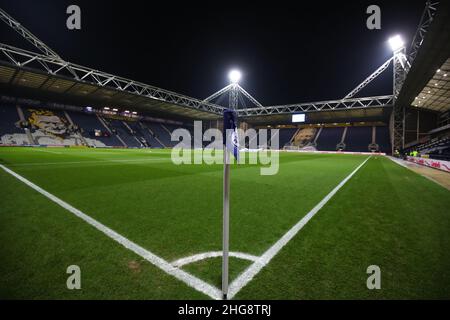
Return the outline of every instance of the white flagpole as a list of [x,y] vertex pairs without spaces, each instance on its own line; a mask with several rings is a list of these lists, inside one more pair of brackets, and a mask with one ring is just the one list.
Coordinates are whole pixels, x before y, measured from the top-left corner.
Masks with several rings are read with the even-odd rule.
[[[222,287],[223,299],[227,300],[229,277],[229,219],[230,185],[230,150],[227,150],[227,144],[232,142],[226,140],[230,138],[226,131],[228,126],[229,125],[225,125],[225,112],[224,114],[224,128],[223,126],[225,142],[223,141],[224,145],[223,152],[224,169],[223,174],[223,248],[222,271]],[[238,108],[238,99],[239,89],[238,82],[241,76],[240,71],[234,70],[229,73],[229,77],[232,84],[229,88],[229,109],[234,110]],[[233,126],[235,125],[234,121],[236,120],[233,114]]]
[[222,271],[222,288],[223,298],[227,300],[228,288],[228,282],[229,280],[228,273],[229,239],[229,213],[230,175],[229,152],[224,144],[223,153],[224,168],[223,173],[223,248]]

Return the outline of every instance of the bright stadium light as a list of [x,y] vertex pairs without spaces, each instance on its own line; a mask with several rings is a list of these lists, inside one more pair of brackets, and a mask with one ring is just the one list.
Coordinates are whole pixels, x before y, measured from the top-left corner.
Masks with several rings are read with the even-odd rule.
[[391,46],[392,51],[394,51],[394,52],[404,47],[404,42],[400,35],[398,35],[391,37],[388,41],[390,46]]
[[234,83],[238,83],[241,78],[241,72],[238,70],[231,70],[228,75],[230,82]]
[[305,122],[306,119],[305,114],[293,114],[292,117],[292,122],[295,123],[301,122]]

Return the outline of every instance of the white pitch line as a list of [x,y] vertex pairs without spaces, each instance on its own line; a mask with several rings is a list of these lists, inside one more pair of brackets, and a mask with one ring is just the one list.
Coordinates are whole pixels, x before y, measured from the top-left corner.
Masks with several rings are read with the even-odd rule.
[[21,163],[15,164],[11,166],[17,167],[24,166],[35,166],[58,165],[82,164],[101,163],[126,163],[153,162],[151,161],[160,162],[168,162],[171,160],[168,158],[151,158],[149,159],[127,159],[129,160],[123,159],[109,159],[97,160],[75,161],[68,161],[50,162],[46,162],[38,163],[40,162]]
[[[187,257],[181,258],[177,260],[172,262],[172,265],[176,267],[180,267],[209,258],[222,257],[222,251],[215,251],[213,252],[207,252],[194,255]],[[239,252],[229,252],[229,256],[245,260],[253,261],[254,262],[258,260],[260,258],[257,256]]]
[[260,257],[232,282],[229,287],[229,299],[233,298],[239,291],[253,279],[255,275],[259,273],[264,266],[268,264],[275,255],[299,232],[320,209],[332,198],[359,169],[370,159],[370,156],[351,173],[343,180],[326,196],[305,216],[285,234]]
[[138,245],[94,219],[38,186],[6,167],[0,164],[0,168],[33,189],[65,209],[72,213],[100,231],[126,248],[132,251],[168,274],[173,276],[198,291],[214,299],[218,300],[222,298],[222,294],[220,290],[198,278],[184,271],[173,266],[167,261]]
[[38,149],[31,149],[34,151],[44,152],[49,153],[56,154],[60,154],[60,155],[64,153],[60,152],[46,150]]

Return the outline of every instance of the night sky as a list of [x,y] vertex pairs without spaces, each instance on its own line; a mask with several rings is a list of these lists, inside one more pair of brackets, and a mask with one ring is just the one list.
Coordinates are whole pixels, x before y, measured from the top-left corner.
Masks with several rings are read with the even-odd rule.
[[[386,40],[392,35],[400,32],[409,44],[415,32],[426,1],[319,1],[265,2],[261,1],[235,2],[211,1],[207,2],[193,1],[165,2],[157,5],[152,1],[78,1],[0,0],[0,6],[58,53],[65,60],[198,98],[204,98],[228,84],[227,73],[232,68],[239,68],[243,74],[241,85],[264,105],[284,104],[341,98],[392,55]],[[71,31],[66,28],[66,7],[71,4],[80,5],[82,14],[82,31]],[[360,94],[365,96],[391,94],[392,78],[389,72]],[[366,8],[371,4],[380,5],[382,15],[382,30],[367,30],[366,25]],[[0,26],[0,42],[36,51],[2,22]]]

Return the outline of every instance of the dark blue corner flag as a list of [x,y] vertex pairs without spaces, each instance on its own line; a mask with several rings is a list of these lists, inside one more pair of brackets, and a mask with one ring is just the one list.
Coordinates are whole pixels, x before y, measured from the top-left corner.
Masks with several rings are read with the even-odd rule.
[[239,161],[239,141],[237,129],[237,115],[235,111],[228,109],[224,110],[223,127],[223,142],[226,147],[227,151],[233,154],[236,160]]

